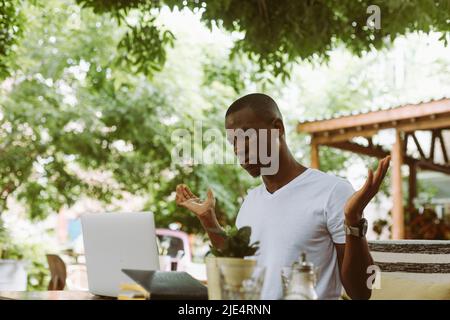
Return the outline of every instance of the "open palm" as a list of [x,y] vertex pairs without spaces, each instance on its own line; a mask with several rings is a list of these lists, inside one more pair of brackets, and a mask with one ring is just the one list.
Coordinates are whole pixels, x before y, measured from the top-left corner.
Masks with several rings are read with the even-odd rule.
[[368,177],[363,187],[358,191],[353,194],[348,200],[345,207],[345,213],[346,219],[349,223],[354,224],[358,222],[361,219],[364,209],[377,193],[389,167],[390,159],[390,155],[380,161],[377,169],[375,173],[371,170],[369,170]]
[[176,201],[177,205],[181,206],[186,208],[198,216],[203,216],[211,212],[215,205],[215,199],[213,193],[211,189],[208,190],[207,197],[205,200],[202,200],[192,193],[188,186],[183,184],[176,187]]

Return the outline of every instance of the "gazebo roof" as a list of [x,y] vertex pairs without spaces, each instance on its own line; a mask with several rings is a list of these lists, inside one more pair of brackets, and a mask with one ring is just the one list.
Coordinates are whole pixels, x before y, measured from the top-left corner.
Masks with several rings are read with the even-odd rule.
[[450,94],[448,95],[443,95],[431,97],[427,99],[420,99],[405,101],[401,104],[396,104],[376,106],[376,105],[358,110],[354,110],[350,111],[349,110],[339,111],[331,115],[313,117],[304,119],[299,121],[299,123],[304,123],[320,121],[333,119],[338,118],[363,114],[380,111],[387,110],[395,109],[403,107],[407,105],[421,105],[427,103],[446,99],[450,99]]
[[[350,115],[343,115],[326,119],[304,121],[298,123],[297,131],[311,134],[312,138],[311,143],[315,145],[325,145],[356,153],[379,158],[387,156],[390,152],[372,143],[372,137],[381,130],[388,129],[394,129],[404,134],[403,154],[405,163],[410,164],[415,163],[420,168],[450,174],[449,154],[447,152],[442,130],[450,130],[450,97],[443,97],[436,100],[430,100],[412,104],[407,104],[395,107],[379,108],[371,111],[357,112]],[[432,138],[431,148],[426,156],[414,132],[418,130],[431,130]],[[416,145],[421,157],[417,159],[407,155],[407,146],[410,137]],[[434,158],[437,139],[439,139],[445,163],[436,163]],[[365,137],[368,141],[368,145],[357,144],[351,140],[356,137]]]
[[382,129],[391,128],[398,128],[405,132],[420,130],[427,130],[436,128],[449,127],[448,118],[450,115],[450,97],[445,96],[439,99],[422,101],[417,103],[391,107],[374,108],[370,110],[364,110],[337,114],[332,117],[311,119],[299,122],[297,128],[297,132],[303,132],[315,134],[318,138],[322,132],[326,136],[335,131],[341,134],[354,130],[357,136],[373,136],[373,130],[378,131]]

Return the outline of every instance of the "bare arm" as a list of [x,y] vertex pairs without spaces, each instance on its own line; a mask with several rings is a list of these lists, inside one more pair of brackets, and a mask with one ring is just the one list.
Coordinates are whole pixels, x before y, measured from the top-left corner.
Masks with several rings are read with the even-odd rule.
[[208,235],[212,244],[214,248],[220,249],[222,248],[224,243],[224,239],[223,235],[221,235],[224,231],[217,220],[214,210],[212,210],[210,214],[206,215],[203,217],[199,217],[201,223]]
[[369,276],[367,272],[368,267],[373,264],[373,260],[370,254],[366,239],[362,238],[358,239],[352,236],[346,236],[346,244],[335,244],[338,258],[341,280],[345,289],[347,294],[354,300],[361,299],[369,299],[371,295],[371,290],[367,285],[367,280]]
[[[369,299],[371,295],[371,289],[367,284],[368,277],[371,275],[367,273],[368,267],[374,263],[370,253],[367,241],[365,237],[360,238],[355,236],[347,235],[345,244],[335,244],[338,257],[341,280],[344,287],[348,295],[353,299]],[[367,180],[364,186],[351,197],[347,202],[344,210],[346,224],[350,226],[356,226],[362,218],[364,209],[374,196],[376,195],[389,167],[390,157],[386,157],[380,161],[378,168],[375,174],[370,170]]]
[[208,190],[207,197],[208,198],[203,201],[193,194],[189,188],[185,185],[178,185],[176,189],[176,201],[177,205],[187,208],[197,216],[208,235],[213,246],[219,249],[223,247],[224,239],[222,235],[223,231],[216,217],[215,210],[215,199],[211,189]]

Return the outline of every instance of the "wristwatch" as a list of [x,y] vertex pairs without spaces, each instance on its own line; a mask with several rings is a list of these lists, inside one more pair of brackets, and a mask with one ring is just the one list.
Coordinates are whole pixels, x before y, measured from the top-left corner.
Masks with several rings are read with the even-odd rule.
[[344,227],[345,233],[346,235],[350,235],[362,238],[363,237],[366,235],[368,227],[368,223],[366,219],[364,218],[362,218],[357,225],[358,226],[348,226],[344,221]]

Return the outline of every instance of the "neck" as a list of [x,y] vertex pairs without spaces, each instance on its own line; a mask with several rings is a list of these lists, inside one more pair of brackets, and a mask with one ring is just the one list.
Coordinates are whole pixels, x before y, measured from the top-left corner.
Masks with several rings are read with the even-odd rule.
[[275,175],[262,176],[262,179],[265,185],[267,190],[271,193],[276,191],[304,172],[306,168],[296,161],[285,144],[284,143],[280,149],[279,170]]

